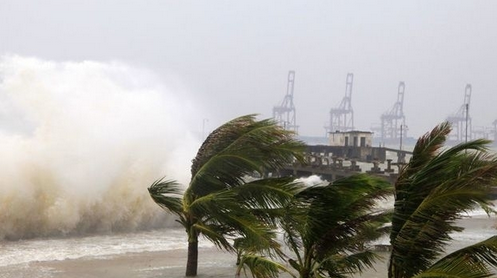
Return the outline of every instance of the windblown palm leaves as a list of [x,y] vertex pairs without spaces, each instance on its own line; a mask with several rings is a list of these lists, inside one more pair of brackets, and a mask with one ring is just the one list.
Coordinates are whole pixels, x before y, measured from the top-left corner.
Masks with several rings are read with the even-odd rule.
[[490,265],[497,266],[497,240],[494,238],[455,252],[435,262],[444,252],[444,247],[451,241],[450,233],[462,231],[462,227],[457,227],[456,220],[462,218],[461,213],[480,207],[489,212],[491,211],[491,189],[495,186],[497,177],[497,158],[487,152],[488,140],[476,140],[445,149],[442,148],[451,129],[450,124],[443,123],[418,140],[411,159],[400,175],[395,185],[396,194],[390,239],[392,248],[388,272],[389,278],[430,277],[488,277],[491,273]]
[[[278,278],[281,271],[291,274],[287,268],[282,264],[258,255],[245,254],[241,259],[239,263],[235,277],[239,278],[243,269],[246,275],[246,269],[249,269],[251,274],[253,278]],[[293,274],[292,277],[296,277]]]
[[392,194],[392,186],[383,179],[363,174],[359,174],[338,180],[329,184],[310,187],[297,194],[297,202],[288,208],[288,217],[284,219],[283,226],[286,236],[286,243],[293,252],[294,259],[290,259],[290,264],[297,270],[300,278],[335,277],[344,277],[349,274],[360,272],[365,268],[372,266],[372,262],[378,257],[369,248],[371,242],[388,233],[391,212],[380,209],[376,205]]
[[195,276],[197,272],[198,248],[198,236],[202,235],[219,247],[228,250],[233,250],[230,239],[242,236],[246,242],[263,250],[271,250],[279,245],[275,240],[274,225],[275,217],[282,214],[281,208],[289,202],[300,187],[288,178],[273,178],[247,181],[247,176],[257,172],[262,176],[264,169],[277,169],[296,160],[303,162],[304,144],[294,139],[293,134],[279,127],[271,120],[255,121],[255,115],[247,115],[235,119],[221,126],[212,132],[204,142],[192,163],[191,171],[192,177],[189,185],[184,193],[180,192],[175,181],[157,181],[148,189],[152,197],[161,207],[179,216],[178,220],[185,228],[188,235],[189,246],[186,276]]

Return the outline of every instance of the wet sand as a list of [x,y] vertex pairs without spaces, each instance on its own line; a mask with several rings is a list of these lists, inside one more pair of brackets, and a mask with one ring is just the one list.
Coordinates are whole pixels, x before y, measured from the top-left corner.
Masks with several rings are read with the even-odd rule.
[[[174,278],[184,277],[186,260],[186,250],[168,250],[170,251],[153,252],[131,253],[114,256],[74,259],[58,261],[34,262],[21,266],[18,265],[0,269],[0,277],[4,278],[11,277],[76,278],[151,278],[167,277]],[[214,277],[225,278],[235,276],[236,268],[235,263],[236,255],[220,251],[213,248],[200,249],[199,258],[198,278]],[[372,269],[361,275],[355,277],[369,277],[373,278],[386,277],[385,271],[386,265],[380,262],[376,265],[377,271]],[[284,278],[292,277],[290,275],[283,273],[279,277]]]

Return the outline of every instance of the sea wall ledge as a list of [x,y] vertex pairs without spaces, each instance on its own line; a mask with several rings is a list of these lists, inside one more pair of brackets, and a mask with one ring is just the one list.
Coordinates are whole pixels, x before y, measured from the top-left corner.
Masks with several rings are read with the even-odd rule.
[[296,163],[288,165],[277,171],[267,171],[267,176],[293,176],[299,178],[314,175],[318,175],[324,180],[332,181],[358,173],[363,172],[378,176],[383,177],[393,183],[396,179],[400,168],[405,164],[406,158],[413,154],[412,152],[382,147],[335,146],[319,145],[308,145],[305,152],[306,160],[306,164]]

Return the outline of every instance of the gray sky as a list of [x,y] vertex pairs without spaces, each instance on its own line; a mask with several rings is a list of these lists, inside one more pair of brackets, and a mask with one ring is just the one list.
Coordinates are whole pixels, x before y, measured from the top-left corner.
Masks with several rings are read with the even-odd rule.
[[210,129],[234,117],[249,113],[258,113],[265,117],[272,117],[272,108],[281,102],[286,92],[286,80],[289,69],[296,72],[294,101],[297,111],[297,121],[302,135],[324,135],[324,125],[328,121],[330,109],[338,106],[345,93],[345,79],[348,72],[354,72],[354,87],[352,97],[356,128],[366,130],[380,121],[380,115],[391,108],[396,100],[399,80],[406,84],[404,109],[411,136],[420,136],[459,108],[463,104],[465,84],[472,84],[471,114],[474,126],[490,126],[497,117],[497,77],[497,1],[265,1],[210,1],[48,0],[44,1],[0,0],[0,54],[15,54],[59,61],[121,61],[136,67],[149,69],[164,77],[165,82],[173,77],[189,90],[183,97],[193,99],[202,107],[197,116],[198,128],[202,128],[202,120],[207,118]]

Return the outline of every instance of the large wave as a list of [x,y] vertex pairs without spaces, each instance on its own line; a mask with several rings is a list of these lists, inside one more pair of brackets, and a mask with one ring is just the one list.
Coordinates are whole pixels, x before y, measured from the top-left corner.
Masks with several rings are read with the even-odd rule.
[[200,144],[189,130],[189,115],[194,111],[192,103],[188,102],[183,93],[167,88],[149,71],[133,68],[122,63],[80,62],[57,62],[17,56],[1,56],[0,64],[0,239],[12,239],[97,232],[128,231],[164,226],[168,222],[163,211],[151,200],[146,189],[153,181],[165,175],[185,183],[189,178],[190,161]]

